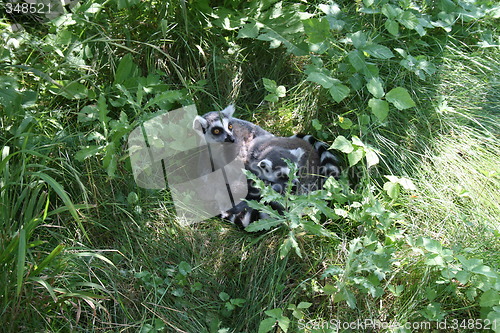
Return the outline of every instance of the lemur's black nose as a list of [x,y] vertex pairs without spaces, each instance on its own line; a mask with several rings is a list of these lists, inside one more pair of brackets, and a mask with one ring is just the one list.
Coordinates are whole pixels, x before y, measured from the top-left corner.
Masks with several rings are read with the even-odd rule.
[[234,139],[232,136],[228,136],[225,138],[225,142],[229,142],[234,143],[235,140]]

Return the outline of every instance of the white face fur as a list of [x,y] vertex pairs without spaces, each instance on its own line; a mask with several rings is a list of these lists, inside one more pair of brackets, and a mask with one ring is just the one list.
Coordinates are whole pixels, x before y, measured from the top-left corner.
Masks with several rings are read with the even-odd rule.
[[298,165],[300,160],[304,153],[304,151],[300,148],[289,150],[288,149],[279,149],[279,152],[275,151],[272,151],[266,155],[263,159],[256,163],[257,168],[258,175],[261,179],[276,183],[282,183],[288,181],[290,170],[284,159],[287,159],[294,163]]
[[219,112],[218,111],[210,112],[202,116],[197,116],[193,122],[193,128],[201,135],[205,137],[207,143],[226,142],[234,142],[232,118],[232,114],[234,113],[234,107],[231,105]]

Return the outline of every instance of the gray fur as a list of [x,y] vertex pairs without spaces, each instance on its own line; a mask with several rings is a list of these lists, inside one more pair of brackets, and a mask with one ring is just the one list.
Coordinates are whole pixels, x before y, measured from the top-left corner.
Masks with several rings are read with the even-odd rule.
[[233,117],[234,112],[235,110],[233,105],[230,105],[224,109],[225,110],[209,112],[202,116],[198,116],[194,119],[193,128],[205,137],[207,143],[220,142],[228,142],[235,143],[239,158],[245,160],[250,143],[257,137],[273,137],[273,135],[263,129],[259,126],[247,121]]
[[297,169],[297,180],[293,185],[301,185],[296,189],[301,193],[309,192],[317,187],[320,158],[317,152],[312,145],[302,139],[289,137],[274,137],[270,138],[258,138],[251,143],[245,165],[248,169],[254,173],[261,179],[281,186],[282,190],[286,186],[291,175],[285,160],[294,163]]

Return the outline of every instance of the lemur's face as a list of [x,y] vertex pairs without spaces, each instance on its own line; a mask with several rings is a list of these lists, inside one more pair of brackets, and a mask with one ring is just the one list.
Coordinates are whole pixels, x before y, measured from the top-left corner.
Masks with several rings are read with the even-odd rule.
[[233,130],[233,126],[231,121],[225,117],[214,122],[207,130],[206,134],[205,134],[207,138],[207,142],[234,142]]
[[[300,148],[292,150],[286,149],[280,149],[278,148],[264,156],[263,155],[261,160],[254,164],[252,168],[259,178],[265,181],[272,183],[275,190],[279,192],[284,192],[291,176],[291,171],[286,161],[293,163],[297,168],[303,152]],[[298,180],[294,176],[293,179],[292,186],[297,185]]]
[[205,138],[207,143],[224,143],[222,142],[230,143],[234,142],[233,129],[233,124],[231,118],[228,118],[218,112],[211,112],[201,117],[199,116],[195,118],[194,125],[195,130],[202,132]]
[[194,119],[193,126],[194,129],[204,136],[207,143],[231,143],[236,142],[233,133],[233,125],[232,116],[234,112],[234,105],[230,105],[221,111],[215,111],[206,113],[204,116],[198,116]]

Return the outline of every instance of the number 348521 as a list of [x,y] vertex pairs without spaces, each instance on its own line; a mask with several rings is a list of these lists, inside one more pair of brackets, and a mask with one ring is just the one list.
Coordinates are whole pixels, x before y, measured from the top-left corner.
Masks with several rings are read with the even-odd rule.
[[9,3],[9,2],[5,4],[6,13],[10,14],[12,13],[17,14],[43,14],[51,12],[51,4],[35,3]]

